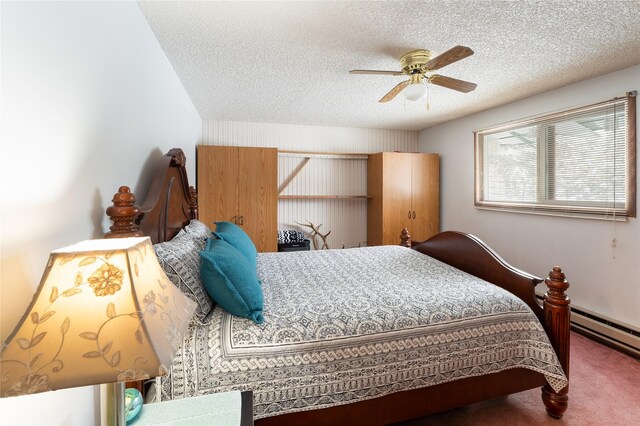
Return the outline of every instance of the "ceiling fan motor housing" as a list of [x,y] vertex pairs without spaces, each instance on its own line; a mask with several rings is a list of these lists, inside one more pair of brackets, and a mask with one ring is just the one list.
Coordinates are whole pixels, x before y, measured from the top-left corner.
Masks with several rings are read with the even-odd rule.
[[424,74],[428,70],[423,66],[431,60],[431,55],[430,51],[426,50],[414,50],[403,55],[400,60],[401,65],[403,73],[410,75],[419,73],[420,74]]

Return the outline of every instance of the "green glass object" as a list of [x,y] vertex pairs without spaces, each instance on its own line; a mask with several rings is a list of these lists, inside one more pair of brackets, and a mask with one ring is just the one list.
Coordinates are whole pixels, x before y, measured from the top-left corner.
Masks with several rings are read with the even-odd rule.
[[143,403],[143,399],[141,393],[137,389],[133,388],[127,388],[125,391],[125,419],[127,423],[133,420],[139,413],[142,407]]

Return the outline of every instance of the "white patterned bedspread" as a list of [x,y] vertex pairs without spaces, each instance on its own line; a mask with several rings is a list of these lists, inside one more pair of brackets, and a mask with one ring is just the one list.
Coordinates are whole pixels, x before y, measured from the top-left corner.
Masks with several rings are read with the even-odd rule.
[[162,381],[162,399],[172,399],[233,390],[254,390],[254,418],[337,405],[381,396],[390,393],[433,385],[461,378],[493,373],[520,366],[542,373],[556,390],[563,388],[567,381],[542,326],[526,304],[500,288],[415,251],[397,246],[384,246],[355,249],[258,254],[258,272],[264,288],[264,324],[258,325],[249,320],[233,317],[217,307],[210,326],[191,326],[171,369],[171,378]]

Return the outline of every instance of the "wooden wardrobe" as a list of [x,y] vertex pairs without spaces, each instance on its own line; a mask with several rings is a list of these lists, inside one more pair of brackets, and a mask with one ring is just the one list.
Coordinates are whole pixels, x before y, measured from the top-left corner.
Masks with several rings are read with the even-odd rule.
[[241,227],[251,238],[259,252],[270,252],[277,251],[277,148],[238,147],[222,146],[197,145],[197,185],[200,220],[215,230],[214,221],[230,221]]
[[367,244],[371,246],[378,245],[394,245],[399,244],[401,228],[407,228],[413,241],[424,241],[439,232],[439,156],[434,154],[382,152],[369,156],[367,172],[369,200],[367,214]]

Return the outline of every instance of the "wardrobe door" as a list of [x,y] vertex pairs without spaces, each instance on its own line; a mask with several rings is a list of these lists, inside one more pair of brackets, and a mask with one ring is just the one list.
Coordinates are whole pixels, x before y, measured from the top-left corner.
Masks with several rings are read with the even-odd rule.
[[383,156],[383,205],[382,244],[387,245],[397,245],[400,241],[400,233],[404,227],[408,228],[410,233],[412,208],[411,162],[413,154],[403,153],[394,153],[386,152],[382,154]]
[[238,209],[238,223],[251,238],[259,252],[272,252],[277,251],[277,148],[249,148],[239,147],[239,164],[238,168],[241,172],[239,176]]
[[414,241],[424,241],[431,237],[439,232],[439,156],[436,154],[413,154],[411,159],[412,217],[411,224],[409,230],[411,236]]
[[225,221],[237,223],[238,217],[238,203],[239,193],[238,182],[239,178],[238,157],[238,147],[197,145],[197,185],[199,208],[199,219],[212,229],[215,229],[214,221]]
[[383,153],[377,153],[375,154],[370,154],[367,161],[367,192],[368,196],[367,205],[367,245],[372,246],[382,245],[383,223],[382,213],[384,200],[382,192],[383,186],[383,175],[382,171],[383,163]]

